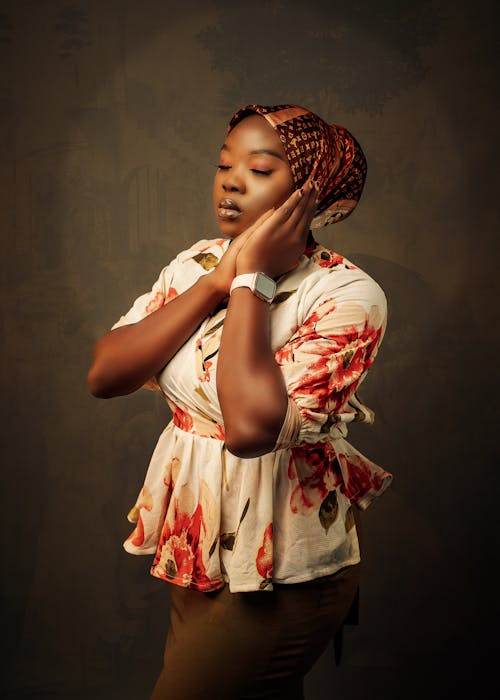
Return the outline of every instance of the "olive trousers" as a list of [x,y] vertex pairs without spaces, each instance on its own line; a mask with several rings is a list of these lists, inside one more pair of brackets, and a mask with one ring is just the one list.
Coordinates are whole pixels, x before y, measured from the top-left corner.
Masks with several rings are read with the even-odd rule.
[[345,619],[355,596],[359,583],[359,564],[343,567],[333,574],[298,584],[273,584],[274,591],[230,593],[227,585],[215,592],[203,593],[168,583],[170,599],[170,621],[165,650],[163,666],[150,700],[304,700],[304,677],[319,658]]

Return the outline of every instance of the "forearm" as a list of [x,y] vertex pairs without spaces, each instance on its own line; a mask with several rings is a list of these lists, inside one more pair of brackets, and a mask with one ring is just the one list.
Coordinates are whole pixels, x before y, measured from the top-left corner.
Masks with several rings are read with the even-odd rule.
[[254,457],[269,452],[274,446],[286,413],[288,400],[286,388],[281,370],[275,361],[270,342],[270,309],[268,303],[260,300],[247,288],[238,288],[232,293],[224,323],[217,368],[217,389],[225,426],[227,447],[229,451],[242,457]]
[[161,370],[196,329],[204,318],[211,312],[224,297],[225,293],[212,282],[211,275],[206,275],[199,279],[193,286],[161,308],[137,323],[119,327],[106,334],[95,344],[92,363],[88,373],[88,381],[91,394],[101,398],[108,398],[133,392]]

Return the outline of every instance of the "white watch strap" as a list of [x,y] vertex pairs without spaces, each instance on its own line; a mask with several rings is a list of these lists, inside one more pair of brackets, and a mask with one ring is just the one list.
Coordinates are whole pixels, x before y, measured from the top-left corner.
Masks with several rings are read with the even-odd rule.
[[233,291],[233,290],[239,287],[248,287],[253,290],[257,273],[247,273],[238,275],[234,278],[230,287],[230,295]]

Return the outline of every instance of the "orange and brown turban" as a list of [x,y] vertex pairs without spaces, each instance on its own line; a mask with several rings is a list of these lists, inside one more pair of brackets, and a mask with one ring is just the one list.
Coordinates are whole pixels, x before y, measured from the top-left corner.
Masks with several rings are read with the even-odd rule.
[[278,133],[288,159],[296,188],[301,187],[310,176],[318,183],[318,206],[311,227],[318,228],[345,219],[354,209],[360,198],[366,175],[366,159],[360,146],[354,137],[343,127],[327,123],[311,111],[297,105],[264,106],[256,105],[249,105],[240,109],[232,118],[229,124],[228,134],[240,120],[253,113],[263,116]]

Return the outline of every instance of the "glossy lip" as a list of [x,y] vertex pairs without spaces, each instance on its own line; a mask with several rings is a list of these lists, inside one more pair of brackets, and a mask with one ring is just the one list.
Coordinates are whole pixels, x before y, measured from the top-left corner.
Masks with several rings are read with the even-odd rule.
[[219,203],[218,205],[219,209],[229,209],[234,210],[238,212],[242,212],[240,208],[235,201],[229,198],[223,198]]
[[227,221],[233,221],[241,215],[241,210],[235,201],[229,198],[223,198],[218,205],[218,215],[220,219]]

